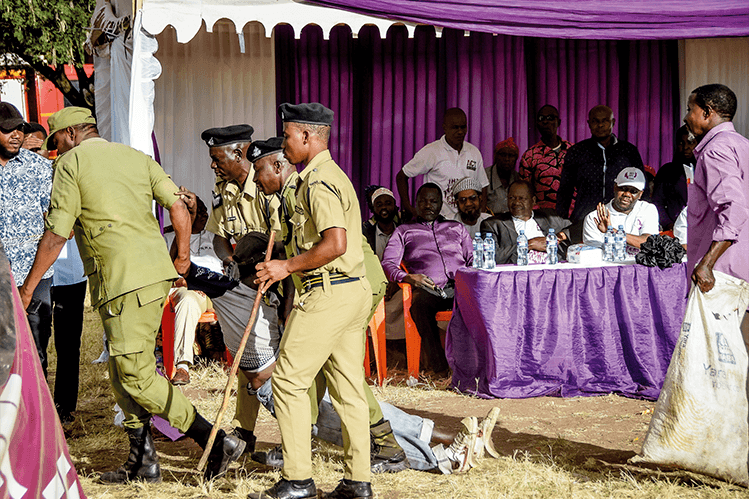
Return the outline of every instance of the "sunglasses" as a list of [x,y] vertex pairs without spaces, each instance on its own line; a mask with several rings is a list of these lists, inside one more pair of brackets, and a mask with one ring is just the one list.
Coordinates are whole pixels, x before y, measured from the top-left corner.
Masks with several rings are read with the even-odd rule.
[[559,119],[559,117],[555,115],[538,115],[537,117],[537,121],[539,122],[548,121],[550,122]]

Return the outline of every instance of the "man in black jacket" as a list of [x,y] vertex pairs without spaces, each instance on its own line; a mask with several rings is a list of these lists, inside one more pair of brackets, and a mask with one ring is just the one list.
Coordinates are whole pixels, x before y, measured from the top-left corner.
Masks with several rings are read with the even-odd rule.
[[[571,147],[566,155],[558,192],[556,210],[559,216],[570,219],[574,225],[571,230],[573,242],[580,242],[582,233],[582,221],[587,214],[595,210],[598,203],[613,199],[615,179],[620,171],[628,167],[634,167],[643,170],[643,162],[635,145],[618,138],[612,133],[615,122],[613,111],[607,106],[600,105],[592,108],[589,113],[588,125],[591,131],[591,138],[579,142]],[[570,214],[570,208],[574,197],[574,208]]]
[[528,240],[530,263],[546,263],[546,236],[550,228],[554,229],[558,238],[558,256],[560,261],[566,258],[566,252],[569,245],[569,230],[570,222],[556,215],[553,210],[545,209],[533,210],[536,201],[531,184],[526,181],[519,180],[511,184],[508,191],[508,205],[510,212],[491,217],[483,222],[480,229],[482,233],[492,232],[496,245],[495,258],[496,264],[504,264],[517,263],[517,257],[516,246],[519,230],[524,230]]

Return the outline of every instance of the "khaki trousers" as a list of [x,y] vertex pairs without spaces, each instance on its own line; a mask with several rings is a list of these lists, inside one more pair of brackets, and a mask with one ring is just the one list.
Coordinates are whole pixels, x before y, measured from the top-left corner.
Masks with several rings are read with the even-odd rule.
[[235,414],[231,426],[240,427],[245,430],[254,431],[259,409],[261,404],[256,396],[249,395],[247,388],[249,380],[240,368],[237,372],[238,387],[237,385],[237,396]]
[[158,415],[184,433],[195,421],[196,409],[183,394],[163,377],[157,374],[154,352],[157,331],[162,317],[165,300],[171,285],[170,281],[162,281],[117,297],[101,305],[99,311],[107,338],[110,352],[109,367],[110,380],[117,403],[125,413],[124,428],[139,428],[149,421],[152,414]]
[[192,366],[194,362],[193,348],[196,330],[201,315],[206,312],[209,306],[209,299],[205,295],[192,290],[189,290],[185,287],[178,287],[170,290],[171,299],[173,300],[175,312],[174,343],[174,357],[175,365],[182,363],[187,363]]
[[370,286],[364,278],[354,282],[332,285],[328,282],[301,295],[290,316],[280,346],[280,354],[272,380],[276,414],[281,431],[284,462],[283,477],[289,480],[303,480],[312,477],[310,426],[310,398],[308,392],[320,370],[324,372],[334,408],[341,418],[344,449],[345,478],[358,481],[370,481],[370,444],[368,407],[363,385],[363,329],[371,304],[372,296]]

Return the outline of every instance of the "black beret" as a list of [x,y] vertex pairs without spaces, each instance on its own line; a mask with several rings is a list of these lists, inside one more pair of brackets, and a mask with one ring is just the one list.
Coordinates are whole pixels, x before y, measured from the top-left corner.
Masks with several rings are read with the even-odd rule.
[[252,143],[248,151],[248,159],[253,162],[254,162],[264,157],[274,153],[282,152],[283,150],[282,144],[284,139],[281,137],[274,137],[263,141],[259,140]]
[[252,134],[254,131],[253,127],[247,124],[241,124],[224,127],[207,129],[201,135],[201,139],[205,141],[208,146],[212,147],[239,142],[251,142],[252,138]]
[[329,126],[333,121],[335,112],[319,103],[306,103],[295,105],[288,103],[284,103],[279,106],[278,112],[283,122],[294,122],[318,125],[325,125]]

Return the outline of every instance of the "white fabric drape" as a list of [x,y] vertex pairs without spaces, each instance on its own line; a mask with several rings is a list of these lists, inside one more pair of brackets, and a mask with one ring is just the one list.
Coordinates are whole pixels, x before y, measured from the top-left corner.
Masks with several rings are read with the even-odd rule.
[[168,28],[157,36],[159,48],[155,55],[163,69],[161,76],[155,81],[155,132],[162,165],[178,185],[182,185],[197,193],[209,207],[215,177],[210,167],[208,148],[200,138],[201,131],[209,128],[247,123],[255,128],[253,139],[265,139],[276,135],[276,108],[274,43],[272,38],[266,38],[264,28],[257,23],[250,23],[244,27],[245,53],[241,53],[239,40],[233,24],[223,20],[214,26],[212,34],[203,29],[187,44],[178,44],[173,28]]
[[749,72],[749,37],[737,38],[692,39],[686,40],[680,46],[682,53],[681,101],[682,117],[686,112],[686,105],[689,94],[695,88],[705,84],[714,83],[721,83],[728,86],[736,93],[738,104],[738,109],[733,121],[737,131],[746,137],[749,137]]

